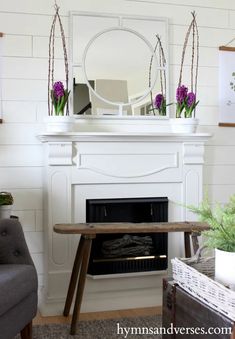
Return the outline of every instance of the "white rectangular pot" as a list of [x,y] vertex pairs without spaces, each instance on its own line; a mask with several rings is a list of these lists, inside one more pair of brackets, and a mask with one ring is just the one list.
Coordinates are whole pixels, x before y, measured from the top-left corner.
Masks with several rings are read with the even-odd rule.
[[170,119],[170,123],[171,129],[173,133],[194,133],[196,132],[199,121],[198,119],[194,118],[172,118],[174,119]]
[[46,127],[47,132],[72,132],[75,122],[75,118],[71,116],[49,116],[44,119],[46,126]]

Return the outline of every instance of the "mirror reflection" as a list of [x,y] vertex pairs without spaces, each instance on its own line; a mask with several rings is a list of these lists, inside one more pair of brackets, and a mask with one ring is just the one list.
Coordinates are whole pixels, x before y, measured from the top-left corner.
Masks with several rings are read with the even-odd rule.
[[[150,94],[138,103],[133,105],[132,103],[144,95],[151,85],[157,72],[157,80],[152,92],[152,98],[161,91],[160,78],[159,59],[157,54],[157,63],[154,58],[151,65],[152,52],[144,41],[140,37],[125,30],[109,30],[98,36],[92,43],[87,51],[85,65],[86,73],[90,86],[102,97],[109,101],[124,104],[130,103],[131,105],[124,105],[122,114],[126,116],[157,116],[158,112],[152,109],[151,98]],[[120,116],[119,107],[105,102],[92,93],[88,87],[82,69],[82,57],[87,44],[97,33],[120,25],[120,18],[116,17],[101,17],[78,14],[72,14],[71,19],[73,24],[72,55],[73,89],[73,104],[74,114],[89,116]],[[167,45],[167,26],[166,21],[157,19],[153,20],[149,20],[141,18],[126,18],[122,17],[121,23],[123,26],[135,31],[149,41],[153,49],[156,44],[156,33],[161,35],[162,43],[164,49]]]

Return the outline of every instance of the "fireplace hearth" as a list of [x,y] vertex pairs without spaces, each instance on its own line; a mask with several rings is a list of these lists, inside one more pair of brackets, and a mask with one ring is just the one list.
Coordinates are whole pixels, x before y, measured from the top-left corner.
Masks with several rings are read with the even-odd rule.
[[[119,234],[97,235],[93,242],[88,270],[89,274],[94,275],[117,274],[122,273],[141,272],[163,270],[167,269],[167,256],[168,252],[167,245],[167,233],[149,234],[148,233],[140,234]],[[164,197],[156,198],[137,198],[115,199],[91,199],[86,201],[86,222],[100,222],[104,223],[115,222],[132,222],[136,223],[147,222],[168,222],[168,198]]]

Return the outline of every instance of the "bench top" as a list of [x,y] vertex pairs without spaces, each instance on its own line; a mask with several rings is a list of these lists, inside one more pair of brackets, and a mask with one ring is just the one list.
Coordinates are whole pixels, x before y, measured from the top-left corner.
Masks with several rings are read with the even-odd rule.
[[86,223],[64,224],[58,224],[54,225],[54,232],[62,234],[76,234],[87,235],[106,234],[129,233],[157,233],[180,232],[199,232],[207,230],[210,228],[208,224],[200,222],[150,222],[138,223],[121,222],[117,223]]

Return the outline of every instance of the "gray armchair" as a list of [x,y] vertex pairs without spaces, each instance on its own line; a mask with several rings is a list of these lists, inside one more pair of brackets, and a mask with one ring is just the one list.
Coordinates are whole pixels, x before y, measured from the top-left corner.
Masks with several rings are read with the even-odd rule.
[[37,288],[38,284],[37,279],[37,274],[26,243],[21,225],[17,219],[2,219],[0,222],[0,339],[13,339],[20,331],[22,339],[32,339],[32,320],[35,316],[37,311]]

